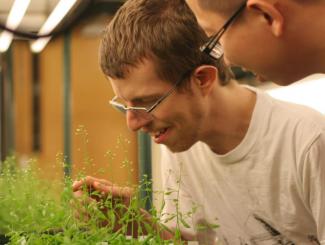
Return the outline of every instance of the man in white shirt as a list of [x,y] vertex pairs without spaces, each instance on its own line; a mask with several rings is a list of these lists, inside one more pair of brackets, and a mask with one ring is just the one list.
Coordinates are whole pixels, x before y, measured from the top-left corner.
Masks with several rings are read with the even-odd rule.
[[[220,241],[226,244],[304,244],[324,242],[325,238],[324,209],[325,201],[325,167],[325,118],[320,114],[308,108],[275,100],[266,94],[249,87],[241,86],[231,79],[231,74],[223,61],[221,49],[213,58],[201,51],[206,45],[207,38],[204,32],[199,26],[193,14],[183,0],[129,0],[120,9],[105,30],[100,49],[100,62],[102,70],[111,83],[115,96],[110,102],[113,106],[126,113],[126,120],[129,128],[134,131],[142,130],[150,134],[155,143],[165,145],[168,152],[163,154],[163,166],[164,190],[168,192],[165,196],[165,206],[163,212],[163,218],[169,227],[175,230],[180,229],[183,240],[197,240],[201,244],[213,244]],[[74,193],[78,196],[84,183],[103,193],[119,193],[109,182],[89,177],[74,184]],[[169,239],[175,234],[163,231],[162,237]],[[126,199],[130,193],[125,193]]]
[[240,66],[257,74],[261,81],[267,80],[272,81],[280,85],[287,85],[299,80],[308,75],[315,73],[325,73],[325,26],[325,1],[321,0],[186,0],[196,15],[200,23],[212,37],[214,34],[214,43],[220,41],[225,51],[225,57],[231,64]]
[[[320,244],[325,244],[324,235],[324,193],[323,189],[325,172],[324,151],[324,119],[308,108],[275,100],[262,92],[256,91],[257,99],[248,130],[239,145],[224,154],[213,152],[208,144],[198,142],[186,152],[171,154],[167,148],[162,147],[162,174],[164,181],[164,190],[173,190],[180,188],[177,194],[181,197],[179,212],[186,213],[196,206],[197,210],[189,222],[196,224],[217,224],[221,226],[213,232],[209,229],[200,231],[184,228],[188,233],[203,240],[203,244],[212,244],[216,237],[224,244]],[[176,212],[174,203],[167,200],[174,200],[175,196],[169,195],[166,199],[165,213],[172,213]],[[177,184],[181,178],[181,185]],[[170,226],[175,225],[172,221]]]

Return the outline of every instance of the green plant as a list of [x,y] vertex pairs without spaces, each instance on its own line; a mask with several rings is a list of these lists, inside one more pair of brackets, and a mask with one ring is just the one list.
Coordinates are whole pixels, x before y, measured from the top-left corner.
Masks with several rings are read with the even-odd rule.
[[[175,201],[176,209],[176,214],[162,214],[164,203],[157,209],[150,203],[152,208],[148,211],[152,219],[152,223],[146,222],[146,218],[141,208],[145,207],[147,202],[151,202],[149,196],[152,192],[150,180],[144,179],[139,185],[129,186],[134,190],[134,194],[128,204],[109,195],[105,196],[84,186],[82,197],[77,200],[73,197],[72,188],[72,181],[69,177],[59,181],[50,181],[40,178],[39,170],[35,160],[31,159],[25,168],[19,168],[15,157],[9,157],[0,166],[0,233],[10,237],[10,244],[30,244],[34,245],[53,244],[94,244],[98,245],[111,244],[182,244],[180,231],[181,226],[189,227],[185,220],[196,212],[196,207],[185,214],[180,213],[178,197],[180,190],[168,190],[162,195],[176,195]],[[172,219],[176,220],[177,225],[173,241],[164,241],[160,236],[161,229],[169,230],[163,223]],[[61,155],[57,155],[57,161],[62,168],[65,166],[64,159]],[[122,164],[127,169],[132,169],[129,162],[125,159]],[[87,171],[83,168],[78,178],[83,178]],[[141,188],[148,196],[139,198]],[[91,163],[89,154],[85,154],[87,164]],[[128,142],[118,138],[119,144]],[[93,197],[97,202],[89,201],[89,196]],[[87,132],[82,127],[78,133]],[[160,224],[159,229],[151,224]],[[115,156],[111,151],[106,155]],[[179,177],[178,186],[181,182],[181,177]],[[129,236],[130,230],[133,236]],[[78,217],[75,215],[78,210]]]
[[[146,226],[146,231],[149,235],[144,236],[144,230],[138,229],[137,239],[126,235],[127,227],[131,220],[142,224],[143,214],[139,211],[142,204],[135,194],[128,207],[121,202],[117,204],[110,195],[95,204],[86,202],[88,192],[85,192],[84,202],[75,202],[71,191],[72,181],[68,178],[62,183],[55,183],[55,185],[39,178],[37,174],[38,170],[34,168],[35,164],[31,161],[29,167],[25,169],[18,169],[15,158],[9,157],[2,165],[0,180],[0,233],[10,236],[10,244],[101,244],[106,241],[109,244],[167,244],[169,241],[163,241],[159,236],[158,232],[151,227]],[[117,209],[125,211],[123,215],[119,220],[119,230],[114,230],[117,220]],[[86,212],[85,217],[75,217],[75,210],[80,210],[82,209]],[[59,195],[52,191],[58,189],[56,185],[60,184],[63,192]],[[101,195],[92,191],[91,196]],[[106,213],[101,212],[105,207]],[[105,222],[105,226],[101,225]]]

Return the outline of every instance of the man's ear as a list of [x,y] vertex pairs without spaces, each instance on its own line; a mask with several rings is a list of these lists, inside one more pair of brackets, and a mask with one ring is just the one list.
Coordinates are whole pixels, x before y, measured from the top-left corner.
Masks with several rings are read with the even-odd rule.
[[198,87],[201,91],[203,95],[205,95],[209,93],[212,89],[216,82],[217,77],[218,75],[218,71],[216,67],[209,65],[203,65],[196,68],[196,70],[194,72],[194,76],[195,82]]
[[284,17],[278,6],[276,1],[264,0],[248,0],[247,3],[247,8],[251,10],[257,11],[259,14],[263,15],[263,17],[266,21],[270,27],[273,34],[277,37],[281,36],[283,32],[284,26]]

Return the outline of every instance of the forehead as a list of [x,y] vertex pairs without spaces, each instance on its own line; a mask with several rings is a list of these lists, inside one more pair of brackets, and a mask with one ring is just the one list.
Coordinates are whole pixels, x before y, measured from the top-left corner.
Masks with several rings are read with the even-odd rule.
[[156,95],[163,93],[167,89],[171,87],[171,84],[166,81],[161,80],[158,76],[153,62],[149,60],[144,60],[136,66],[129,69],[124,79],[120,79],[108,78],[111,84],[114,92],[117,96],[125,100],[130,101],[136,98],[146,97]]

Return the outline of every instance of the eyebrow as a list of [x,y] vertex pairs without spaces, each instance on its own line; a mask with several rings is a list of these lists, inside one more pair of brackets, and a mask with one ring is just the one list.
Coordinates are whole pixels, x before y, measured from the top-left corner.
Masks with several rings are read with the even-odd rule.
[[148,100],[161,98],[160,97],[164,95],[161,93],[157,93],[153,94],[144,96],[137,96],[129,100],[127,100],[123,98],[118,96],[118,98],[119,98],[125,101],[130,101],[132,103],[142,102]]

